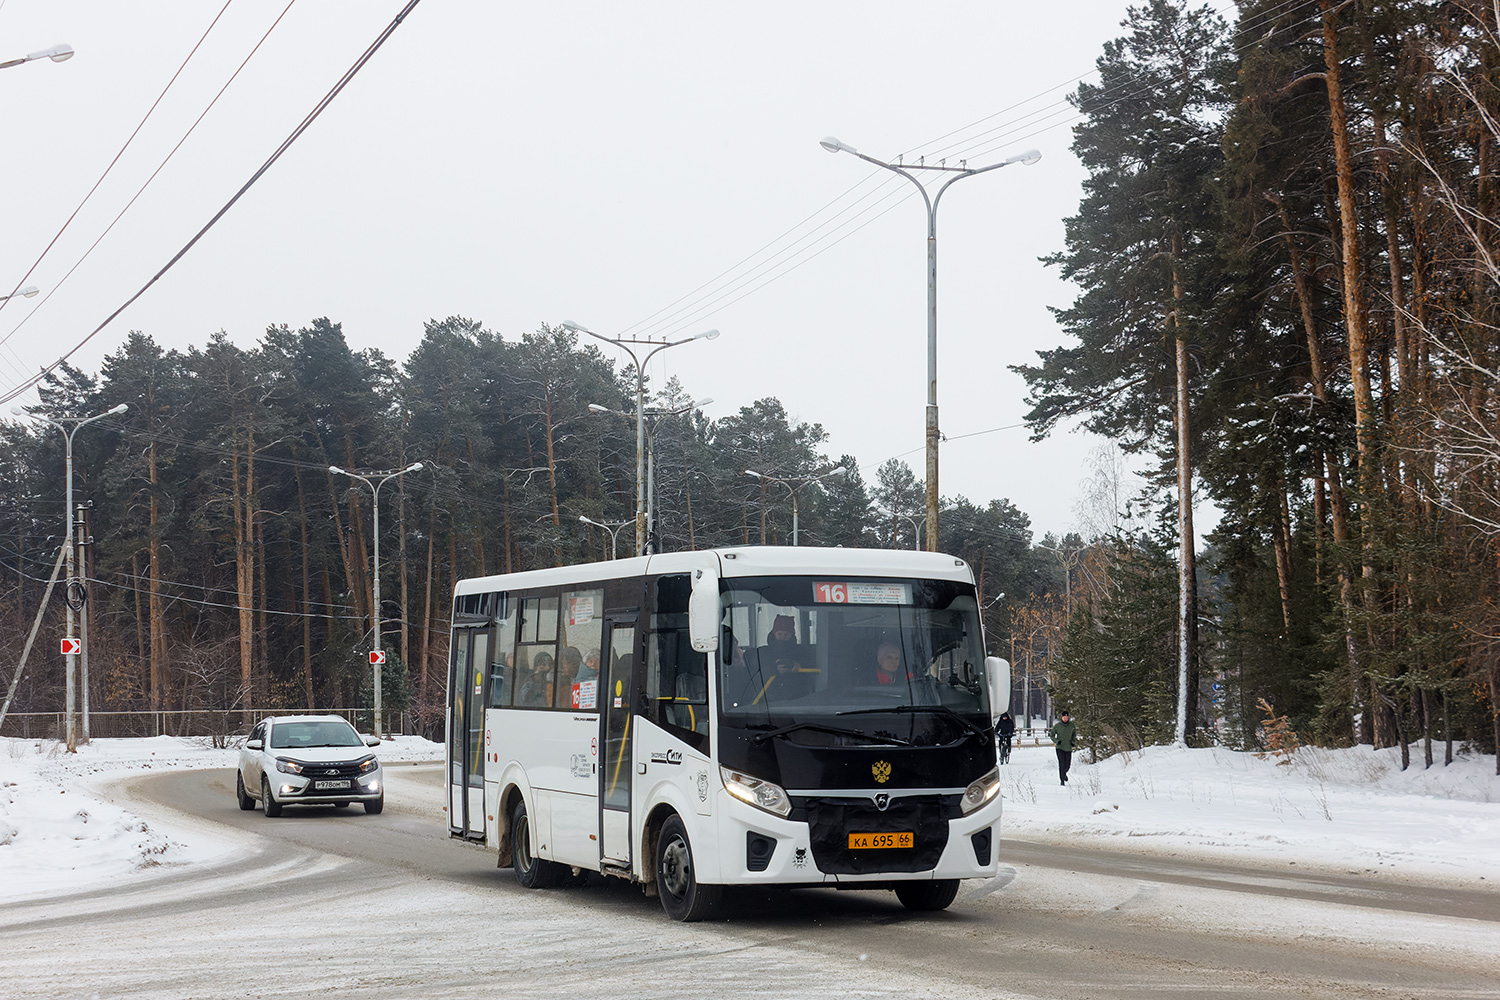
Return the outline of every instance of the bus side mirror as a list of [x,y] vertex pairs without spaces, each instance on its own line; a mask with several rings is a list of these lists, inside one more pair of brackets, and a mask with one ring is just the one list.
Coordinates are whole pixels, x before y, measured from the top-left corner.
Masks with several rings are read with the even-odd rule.
[[996,717],[1009,710],[1011,691],[1011,667],[1006,659],[996,656],[987,656],[985,660],[991,715]]
[[703,569],[695,569],[693,573],[688,618],[690,644],[694,651],[707,653],[716,651],[719,646],[719,634],[721,617],[719,587],[717,574]]

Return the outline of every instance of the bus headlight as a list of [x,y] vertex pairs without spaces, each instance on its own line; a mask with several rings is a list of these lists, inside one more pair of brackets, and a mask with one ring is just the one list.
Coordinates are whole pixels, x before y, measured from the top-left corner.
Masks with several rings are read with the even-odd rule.
[[785,790],[776,784],[746,775],[728,768],[720,766],[721,778],[728,793],[739,800],[757,808],[784,817],[790,814],[791,808],[790,800]]
[[966,815],[987,804],[997,796],[1000,790],[997,767],[972,783],[964,791],[961,801],[961,814]]

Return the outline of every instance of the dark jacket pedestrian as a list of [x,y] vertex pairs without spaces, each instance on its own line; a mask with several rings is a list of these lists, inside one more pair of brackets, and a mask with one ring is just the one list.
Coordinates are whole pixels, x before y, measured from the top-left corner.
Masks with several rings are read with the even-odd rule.
[[1072,754],[1076,746],[1077,738],[1076,724],[1071,721],[1069,712],[1062,711],[1058,722],[1049,731],[1055,745],[1059,767],[1060,782],[1064,787],[1067,783]]
[[1015,729],[1015,722],[1009,712],[1004,712],[1000,717],[997,724],[997,730],[1001,739],[1008,741],[1013,737]]

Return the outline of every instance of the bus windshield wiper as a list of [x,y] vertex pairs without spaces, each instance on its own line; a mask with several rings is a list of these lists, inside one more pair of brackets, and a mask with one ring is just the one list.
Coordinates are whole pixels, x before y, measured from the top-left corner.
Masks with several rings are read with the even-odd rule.
[[806,729],[832,734],[869,740],[891,745],[908,746],[913,745],[908,742],[892,736],[875,735],[856,730],[835,727],[813,722],[799,722],[758,734],[752,741],[754,745],[759,745],[773,738],[796,731]]
[[938,713],[950,717],[975,735],[982,737],[987,735],[985,730],[945,705],[901,705],[884,708],[876,708],[840,711],[834,714],[841,716],[887,713],[895,714],[926,713]]

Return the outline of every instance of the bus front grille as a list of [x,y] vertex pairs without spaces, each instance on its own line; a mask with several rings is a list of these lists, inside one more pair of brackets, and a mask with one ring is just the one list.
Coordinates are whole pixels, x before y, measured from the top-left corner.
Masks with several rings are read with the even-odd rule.
[[[820,871],[829,874],[876,874],[884,872],[920,872],[935,869],[948,839],[948,806],[941,796],[912,796],[891,799],[886,810],[879,809],[873,800],[866,798],[808,798],[803,801],[814,859]],[[903,833],[913,833],[913,847],[906,848],[850,849],[849,835],[859,833]]]

